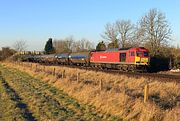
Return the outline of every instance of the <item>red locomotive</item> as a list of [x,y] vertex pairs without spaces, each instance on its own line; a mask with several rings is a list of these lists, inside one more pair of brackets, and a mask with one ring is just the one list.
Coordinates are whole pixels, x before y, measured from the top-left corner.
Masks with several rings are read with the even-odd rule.
[[146,70],[146,69],[149,64],[149,59],[150,61],[149,55],[149,51],[143,47],[140,47],[136,48],[129,48],[119,49],[107,51],[95,52],[91,52],[91,54],[90,61],[91,65],[100,67],[105,68],[113,68],[125,71],[132,71],[140,69],[141,70]]

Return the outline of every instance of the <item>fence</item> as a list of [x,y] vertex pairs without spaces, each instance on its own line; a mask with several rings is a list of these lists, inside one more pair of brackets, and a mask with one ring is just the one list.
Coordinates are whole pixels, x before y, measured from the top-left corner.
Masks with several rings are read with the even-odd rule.
[[[35,71],[36,72],[42,72],[50,74],[53,76],[55,76],[58,80],[59,78],[63,79],[67,77],[65,76],[69,76],[67,75],[65,70],[60,71],[62,72],[57,71],[57,70],[54,66],[54,68],[51,69],[53,70],[47,70],[46,66],[37,64],[27,63],[17,62],[19,63],[14,63],[20,66],[23,66],[25,69],[25,67],[29,67],[30,69]],[[148,80],[147,82],[144,86],[144,98],[143,96],[144,100],[144,103],[147,103],[148,102],[149,92],[149,87]],[[104,90],[108,90],[107,86],[105,89],[103,79],[100,79],[99,81],[95,83],[95,85],[99,85],[99,89],[100,91]],[[84,81],[81,80],[81,76],[80,72],[77,72],[76,75],[76,79],[75,79],[77,83],[80,83]],[[124,87],[123,92],[125,96],[126,94],[126,84],[124,84]],[[83,82],[88,84],[92,83],[89,81],[89,83],[86,79],[86,81]]]

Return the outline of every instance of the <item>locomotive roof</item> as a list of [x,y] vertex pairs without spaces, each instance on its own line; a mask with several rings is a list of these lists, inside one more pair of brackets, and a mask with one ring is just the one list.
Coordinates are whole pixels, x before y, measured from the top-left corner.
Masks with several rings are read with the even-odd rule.
[[128,50],[133,47],[128,47],[130,48],[114,48],[105,50],[105,52],[109,52],[122,50]]
[[[129,49],[132,49],[133,47],[128,47],[128,48],[112,48],[112,49],[107,49],[107,50],[105,50],[105,52],[112,52],[112,51],[118,51],[121,50],[122,51],[122,50],[129,50]],[[145,49],[144,47],[137,47],[137,48],[140,48],[140,49]],[[136,48],[136,47],[135,47]]]
[[121,48],[118,50],[128,50],[132,48],[133,47],[130,47],[126,48]]

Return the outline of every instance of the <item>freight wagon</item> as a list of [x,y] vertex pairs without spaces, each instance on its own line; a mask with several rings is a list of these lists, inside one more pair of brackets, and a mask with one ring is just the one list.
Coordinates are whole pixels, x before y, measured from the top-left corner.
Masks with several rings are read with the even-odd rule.
[[90,52],[74,52],[70,54],[69,55],[69,64],[75,65],[88,66],[89,66],[90,62]]
[[55,56],[55,60],[56,60],[58,64],[64,64],[62,65],[69,64],[69,54],[71,53],[59,53],[61,54],[56,54]]

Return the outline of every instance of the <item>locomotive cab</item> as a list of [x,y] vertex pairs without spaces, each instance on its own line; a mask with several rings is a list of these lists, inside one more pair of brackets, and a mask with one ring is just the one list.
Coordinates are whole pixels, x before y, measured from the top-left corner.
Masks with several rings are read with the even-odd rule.
[[139,48],[136,50],[135,61],[135,63],[138,65],[149,65],[149,53],[147,49]]

